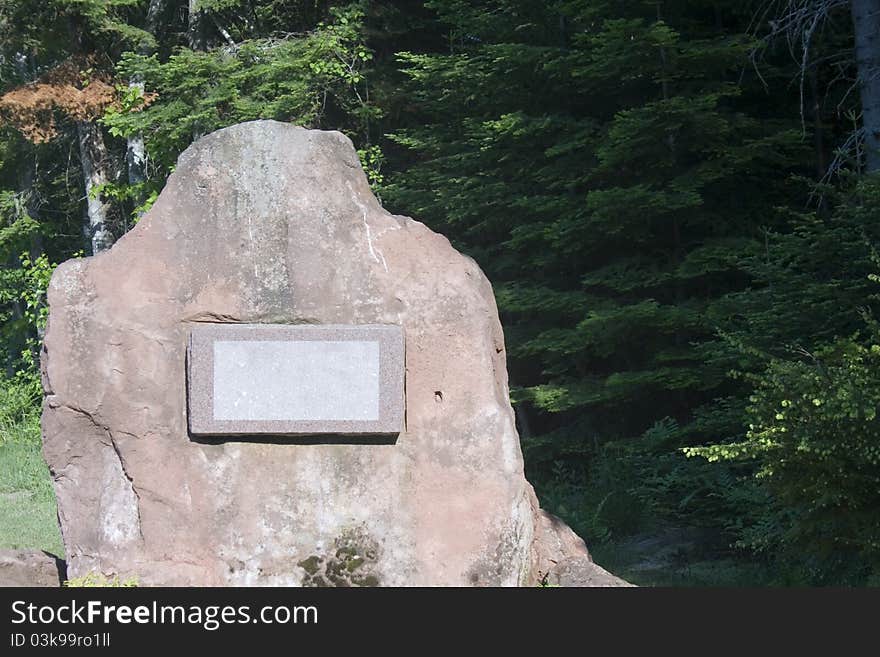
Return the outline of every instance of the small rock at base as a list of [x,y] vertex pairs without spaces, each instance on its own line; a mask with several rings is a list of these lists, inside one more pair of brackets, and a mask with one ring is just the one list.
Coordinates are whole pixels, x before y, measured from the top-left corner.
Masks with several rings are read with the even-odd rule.
[[46,552],[38,550],[0,550],[0,587],[59,587],[65,577],[65,570],[64,561]]

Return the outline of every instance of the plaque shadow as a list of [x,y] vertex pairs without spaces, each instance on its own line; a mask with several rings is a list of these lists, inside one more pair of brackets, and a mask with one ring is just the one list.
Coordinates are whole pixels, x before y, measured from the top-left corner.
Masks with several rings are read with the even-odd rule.
[[231,443],[252,443],[275,444],[308,445],[396,445],[400,434],[360,434],[356,435],[336,434],[291,435],[269,434],[246,434],[242,435],[226,434],[213,436],[209,435],[194,435],[188,430],[188,435],[191,442],[199,444],[212,445]]

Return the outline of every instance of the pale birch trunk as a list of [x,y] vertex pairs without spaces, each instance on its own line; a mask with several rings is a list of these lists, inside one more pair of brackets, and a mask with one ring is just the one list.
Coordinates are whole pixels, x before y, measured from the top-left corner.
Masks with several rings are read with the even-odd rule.
[[[206,46],[204,27],[204,13],[198,9],[199,0],[188,0],[188,41],[190,49],[194,51],[204,51]],[[204,130],[200,126],[196,125],[193,129],[193,141],[197,140],[204,134]]]
[[[136,185],[146,181],[146,152],[144,138],[142,133],[137,133],[127,137],[126,150],[126,161],[129,184]],[[146,31],[155,37],[157,33],[158,20],[164,5],[164,0],[151,0],[149,4],[146,19]],[[138,89],[142,96],[144,90],[144,84],[141,79],[133,78],[129,83],[129,87]],[[140,55],[149,55],[153,49],[149,43],[143,43],[138,50]],[[143,193],[134,198],[136,205],[141,205],[143,201]]]
[[[128,137],[126,145],[126,160],[129,184],[134,185],[142,183],[146,181],[146,152],[143,134],[139,132]],[[128,84],[130,88],[139,88],[143,93],[144,87],[143,82],[136,81],[132,81]],[[135,201],[138,206],[143,202],[142,193]]]
[[880,0],[851,0],[851,6],[855,37],[855,51],[863,119],[866,169],[869,172],[880,171]]
[[109,205],[102,200],[97,190],[108,181],[107,167],[109,160],[101,129],[95,121],[82,121],[77,123],[77,135],[87,203],[87,219],[86,230],[93,255],[110,248],[115,241],[108,225],[108,215]]

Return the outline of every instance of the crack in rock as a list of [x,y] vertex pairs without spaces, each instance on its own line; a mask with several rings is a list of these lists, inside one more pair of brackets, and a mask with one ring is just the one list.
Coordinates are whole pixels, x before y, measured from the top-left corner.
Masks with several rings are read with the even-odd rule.
[[94,426],[102,430],[110,442],[100,441],[105,445],[111,447],[119,464],[120,469],[134,498],[134,510],[136,518],[135,522],[137,534],[143,544],[145,539],[143,534],[141,512],[140,513],[141,500],[140,495],[135,485],[134,479],[128,470],[116,439],[109,427],[96,419],[93,414],[79,407],[62,402],[61,406],[88,419]]

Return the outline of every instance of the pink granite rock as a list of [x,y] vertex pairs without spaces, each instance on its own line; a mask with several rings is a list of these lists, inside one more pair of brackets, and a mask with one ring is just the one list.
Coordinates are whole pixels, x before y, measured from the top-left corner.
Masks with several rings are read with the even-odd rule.
[[[589,559],[583,544],[565,531],[550,540],[527,480],[508,396],[504,341],[490,284],[475,263],[421,223],[385,212],[373,197],[349,139],[336,132],[310,131],[279,122],[261,121],[234,126],[206,136],[184,152],[159,199],[143,219],[110,250],[95,257],[66,261],[54,273],[49,290],[50,317],[43,355],[45,401],[43,419],[44,453],[53,473],[70,577],[101,571],[157,585],[515,585],[536,583],[540,560]],[[192,439],[187,432],[185,353],[190,328],[202,322],[352,324],[396,324],[404,327],[406,344],[406,428],[393,443],[367,444],[332,439]]]

